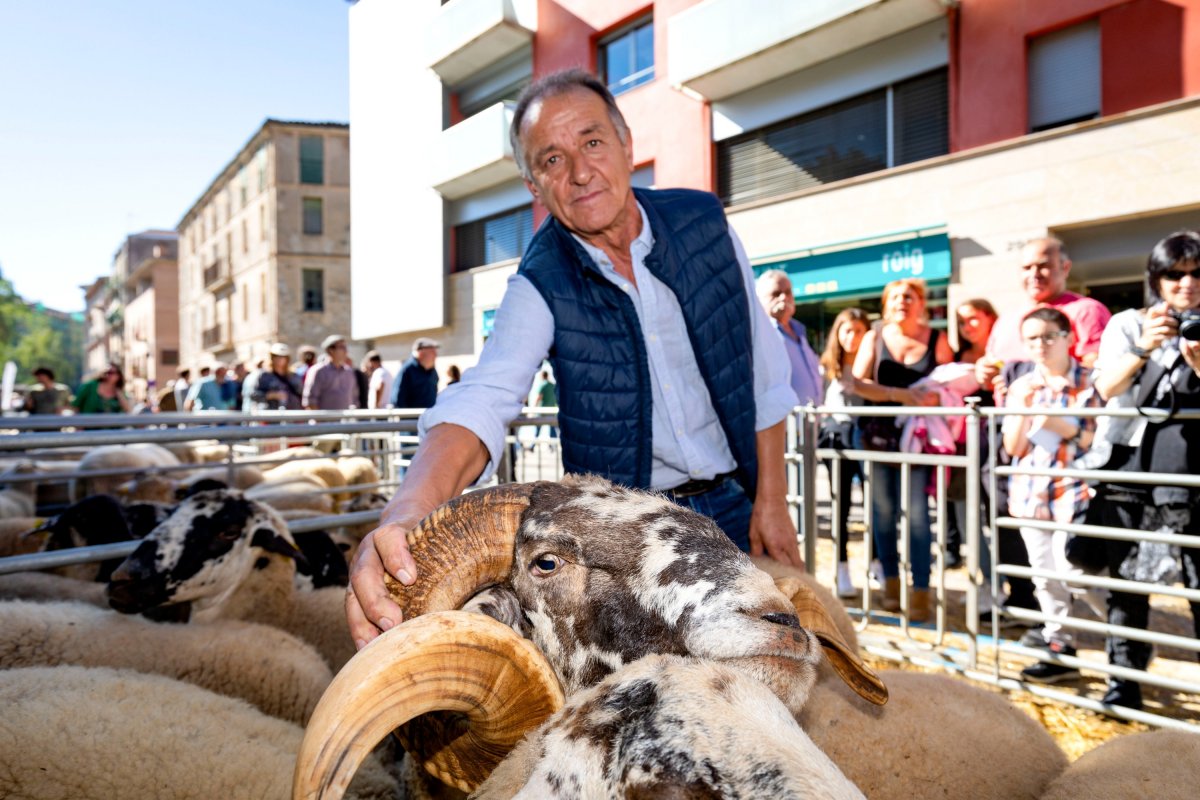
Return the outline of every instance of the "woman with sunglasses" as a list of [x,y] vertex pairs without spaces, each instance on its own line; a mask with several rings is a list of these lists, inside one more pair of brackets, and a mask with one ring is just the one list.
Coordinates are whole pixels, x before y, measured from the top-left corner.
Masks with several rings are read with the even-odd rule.
[[[1200,409],[1200,329],[1191,327],[1200,308],[1200,233],[1185,229],[1156,243],[1147,262],[1146,285],[1150,307],[1123,311],[1113,317],[1101,340],[1094,385],[1102,397],[1117,407],[1156,407],[1171,411]],[[1200,421],[1168,419],[1162,422],[1137,417],[1107,419],[1098,432],[1109,452],[1105,469],[1200,475],[1200,446],[1191,446],[1200,430]],[[1200,535],[1199,493],[1186,487],[1126,484],[1116,480],[1101,485],[1089,509],[1088,523],[1136,530]],[[1161,575],[1147,575],[1147,565],[1163,560],[1149,557],[1156,547],[1149,543],[1101,540],[1111,577],[1147,581],[1163,580]],[[1115,591],[1109,594],[1108,623],[1145,630],[1149,620],[1149,596]],[[1110,635],[1107,645],[1110,664],[1142,670],[1149,666],[1151,644]],[[1142,707],[1141,685],[1135,681],[1113,678],[1103,702],[1135,709]],[[1188,589],[1200,589],[1200,549],[1182,548],[1182,579]],[[1190,602],[1195,636],[1200,639],[1200,603]]]
[[120,367],[114,363],[110,363],[106,370],[97,377],[82,384],[76,394],[73,405],[77,412],[82,414],[99,413],[131,413],[131,402],[124,390],[124,378]]

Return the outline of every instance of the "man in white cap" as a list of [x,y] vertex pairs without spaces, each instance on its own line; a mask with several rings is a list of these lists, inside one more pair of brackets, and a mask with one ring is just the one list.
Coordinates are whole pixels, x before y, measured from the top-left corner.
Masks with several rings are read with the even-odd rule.
[[301,379],[290,372],[290,348],[285,343],[274,343],[269,350],[270,361],[269,368],[257,370],[249,376],[243,389],[244,410],[248,412],[254,410],[301,410]]
[[358,406],[358,384],[354,369],[349,360],[345,337],[334,334],[326,337],[321,346],[327,356],[308,370],[305,377],[302,400],[304,408],[312,410],[345,410]]

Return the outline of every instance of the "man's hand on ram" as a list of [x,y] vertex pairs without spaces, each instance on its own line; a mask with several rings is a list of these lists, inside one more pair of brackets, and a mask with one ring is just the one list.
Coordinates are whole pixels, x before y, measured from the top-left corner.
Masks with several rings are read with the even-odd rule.
[[789,512],[786,500],[781,498],[777,501],[769,501],[759,497],[754,504],[750,524],[750,542],[752,555],[761,555],[765,552],[768,556],[776,560],[802,569],[806,568],[798,548],[797,531]]
[[361,542],[351,568],[346,600],[346,610],[350,631],[357,649],[361,649],[374,638],[403,620],[401,609],[390,597],[385,586],[384,572],[391,574],[403,583],[410,584],[415,580],[416,566],[409,552],[406,539],[407,533],[420,521],[419,517],[413,520],[401,519],[385,523],[367,535]]

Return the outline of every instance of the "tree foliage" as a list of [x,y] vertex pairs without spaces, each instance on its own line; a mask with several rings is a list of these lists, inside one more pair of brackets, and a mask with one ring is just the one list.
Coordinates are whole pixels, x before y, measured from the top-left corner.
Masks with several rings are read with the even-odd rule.
[[42,365],[54,371],[57,381],[73,387],[78,384],[82,370],[83,320],[75,315],[62,315],[28,303],[16,292],[12,284],[0,274],[0,366],[10,360],[18,365],[17,383],[33,382],[32,370]]

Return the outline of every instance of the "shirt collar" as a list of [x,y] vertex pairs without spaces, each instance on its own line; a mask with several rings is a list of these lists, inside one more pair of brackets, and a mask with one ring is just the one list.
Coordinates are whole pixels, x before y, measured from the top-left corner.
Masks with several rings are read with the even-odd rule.
[[[634,255],[635,259],[639,256],[643,257],[650,252],[654,243],[654,238],[648,217],[640,202],[637,205],[641,220],[641,231],[631,244],[631,251]],[[601,249],[590,244],[577,234],[571,232],[572,236],[582,247],[595,264],[602,266],[606,265],[611,266],[608,256]]]

